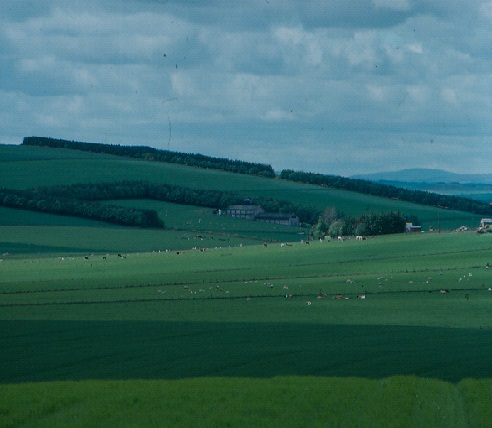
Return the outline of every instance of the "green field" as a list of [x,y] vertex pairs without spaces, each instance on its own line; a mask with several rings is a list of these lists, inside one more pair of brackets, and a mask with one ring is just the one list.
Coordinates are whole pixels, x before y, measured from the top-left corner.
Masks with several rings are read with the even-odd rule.
[[490,426],[492,389],[492,323],[490,315],[492,300],[492,241],[488,235],[445,233],[380,237],[363,241],[295,243],[289,247],[276,244],[186,251],[182,254],[167,252],[51,256],[39,257],[5,255],[0,263],[0,346],[3,352],[0,361],[0,425],[5,426],[159,426],[163,419],[168,426],[433,426]]
[[492,317],[492,235],[444,232],[462,225],[477,226],[478,216],[349,192],[278,180],[66,150],[0,145],[0,182],[2,187],[24,189],[42,185],[117,181],[131,179],[232,191],[248,197],[269,196],[319,208],[334,207],[348,214],[393,210],[420,217],[424,227],[437,226],[438,214],[442,233],[379,236],[362,241],[348,240],[303,243],[309,230],[216,216],[212,209],[146,200],[112,201],[130,207],[156,209],[166,229],[140,229],[81,219],[0,207],[0,426],[84,427],[89,426],[230,426],[491,427],[492,413]]
[[[153,182],[180,185],[193,188],[200,188],[230,191],[252,199],[256,196],[270,197],[320,209],[335,207],[341,212],[351,215],[394,210],[404,214],[417,216],[423,224],[424,229],[440,227],[444,230],[452,230],[462,225],[466,225],[472,228],[478,227],[481,217],[472,214],[426,206],[390,199],[281,180],[234,174],[216,170],[207,170],[181,165],[152,162],[64,149],[53,149],[24,146],[0,146],[0,183],[3,188],[26,189],[38,186],[48,186],[62,184],[113,182],[124,180],[147,180]],[[265,239],[275,239],[276,230],[272,230],[273,235],[265,234]],[[189,219],[193,220],[194,214],[189,212]]]

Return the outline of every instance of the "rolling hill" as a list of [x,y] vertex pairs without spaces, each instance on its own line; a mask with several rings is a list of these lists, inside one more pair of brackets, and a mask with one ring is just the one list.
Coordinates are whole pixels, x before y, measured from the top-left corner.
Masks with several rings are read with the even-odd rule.
[[492,202],[492,174],[457,174],[442,170],[436,169],[408,169],[404,170],[391,172],[385,172],[352,176],[351,178],[369,180],[378,183],[389,185],[405,189],[425,191],[446,195],[451,195],[473,199],[479,201],[490,203]]
[[473,183],[492,184],[492,174],[458,174],[439,169],[434,169],[416,168],[414,169],[406,169],[398,171],[356,175],[352,176],[352,178],[363,179],[374,181],[392,181],[401,182],[424,183],[460,183],[462,184]]
[[[24,146],[4,146],[0,147],[0,182],[2,188],[24,190],[37,187],[86,183],[110,183],[125,180],[144,180],[148,182],[230,192],[252,200],[256,198],[274,198],[321,210],[331,206],[348,215],[358,215],[375,212],[399,211],[405,215],[418,217],[424,228],[440,226],[444,230],[454,229],[464,224],[474,228],[479,225],[480,216],[468,213],[420,205],[408,202],[308,184],[177,164],[153,162],[101,153],[93,153],[67,149]],[[307,238],[308,229],[247,221],[215,216],[212,209],[188,205],[179,205],[161,201],[148,201],[128,200],[117,203],[138,208],[151,207],[167,225],[165,229],[150,231],[137,228],[127,228],[91,220],[74,218],[44,213],[30,212],[0,207],[0,228],[3,252],[13,248],[19,251],[45,251],[50,248],[59,252],[67,248],[82,251],[124,251],[124,242],[129,242],[132,250],[141,251],[172,249],[184,249],[196,246],[245,245],[268,241],[296,241]],[[195,236],[201,236],[199,243],[194,241]]]
[[[362,240],[301,243],[309,228],[281,226],[214,215],[213,208],[125,195],[125,199],[103,200],[100,204],[117,204],[124,208],[153,210],[166,226],[149,228],[124,226],[84,218],[0,207],[0,426],[160,426],[164,423],[168,426],[491,426],[492,370],[488,358],[492,352],[491,297],[491,234],[463,233],[394,234]],[[109,183],[140,179],[155,186],[174,185],[236,193],[253,201],[268,197],[316,208],[335,207],[352,215],[392,210],[420,217],[425,228],[439,219],[442,229],[478,224],[478,215],[305,183],[104,154],[40,147],[0,146],[0,181],[3,188],[20,192],[42,186],[64,186],[91,182],[95,195]]]

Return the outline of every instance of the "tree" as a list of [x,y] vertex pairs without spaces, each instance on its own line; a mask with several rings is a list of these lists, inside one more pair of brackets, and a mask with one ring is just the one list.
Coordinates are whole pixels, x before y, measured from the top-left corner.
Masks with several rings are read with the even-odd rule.
[[329,228],[328,233],[332,238],[336,238],[338,236],[342,236],[344,235],[344,231],[345,221],[341,219],[338,219],[331,224]]

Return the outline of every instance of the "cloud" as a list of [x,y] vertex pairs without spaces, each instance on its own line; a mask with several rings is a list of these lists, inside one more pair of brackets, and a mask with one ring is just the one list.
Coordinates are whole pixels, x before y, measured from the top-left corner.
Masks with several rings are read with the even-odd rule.
[[258,161],[257,155],[277,168],[286,167],[323,172],[342,173],[387,169],[388,164],[412,167],[418,164],[452,166],[453,153],[466,147],[476,168],[487,169],[481,144],[489,144],[492,133],[490,20],[491,2],[470,2],[465,9],[461,0],[438,2],[427,0],[349,0],[267,1],[254,0],[233,5],[224,0],[194,3],[183,0],[120,0],[73,2],[54,0],[23,2],[5,1],[0,7],[0,61],[0,118],[3,124],[0,142],[19,142],[24,135],[43,135],[80,140],[167,147],[170,122],[172,127],[171,149]]
[[411,2],[408,0],[372,0],[372,2],[376,8],[386,8],[398,11],[409,11],[411,8]]

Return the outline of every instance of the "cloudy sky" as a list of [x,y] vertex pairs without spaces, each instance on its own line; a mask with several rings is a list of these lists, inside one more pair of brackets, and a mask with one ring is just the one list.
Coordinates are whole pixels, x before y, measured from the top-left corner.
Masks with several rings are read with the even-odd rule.
[[147,145],[158,148],[269,163],[274,167],[344,175],[419,167],[440,168],[462,173],[492,173],[492,0],[195,0],[1,0],[0,11],[0,144],[18,144],[24,136],[36,135],[82,141],[130,145]]

